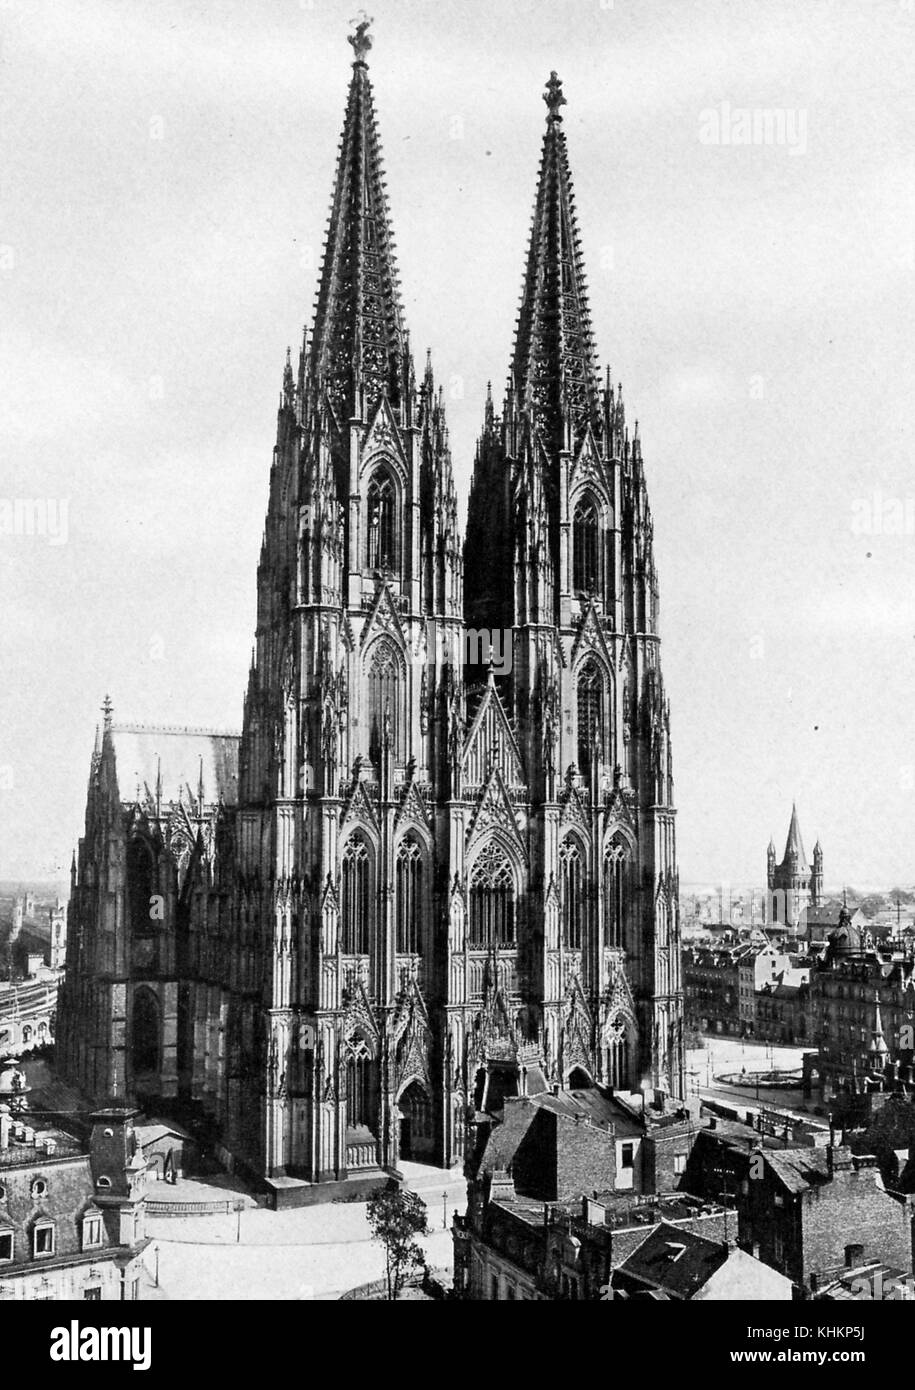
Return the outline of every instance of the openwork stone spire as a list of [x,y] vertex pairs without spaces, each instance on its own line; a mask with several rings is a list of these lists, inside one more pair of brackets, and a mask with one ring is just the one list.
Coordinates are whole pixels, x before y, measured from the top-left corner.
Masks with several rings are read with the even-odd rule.
[[328,399],[339,422],[370,409],[384,393],[393,404],[400,396],[403,359],[406,344],[393,242],[367,56],[372,45],[368,18],[361,17],[350,40],[355,56],[337,169],[309,359],[309,373],[314,387]]
[[552,72],[544,96],[548,110],[528,257],[512,366],[513,384],[520,406],[535,415],[537,424],[552,436],[567,412],[576,433],[586,421],[596,422],[600,411],[594,347],[566,143],[560,111],[566,102],[558,75]]

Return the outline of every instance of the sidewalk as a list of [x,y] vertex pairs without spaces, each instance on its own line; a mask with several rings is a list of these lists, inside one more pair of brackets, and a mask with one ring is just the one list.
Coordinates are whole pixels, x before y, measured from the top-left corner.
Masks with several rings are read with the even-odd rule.
[[[345,1202],[275,1211],[251,1206],[241,1212],[219,1215],[148,1218],[148,1232],[159,1247],[160,1290],[169,1299],[332,1299],[354,1287],[384,1276],[383,1249],[370,1240],[365,1203]],[[430,1235],[422,1241],[429,1264],[448,1272],[454,1264],[450,1226],[454,1210],[465,1211],[467,1186],[462,1175],[417,1164],[405,1164],[401,1166],[410,1189],[417,1190],[429,1209]],[[203,1186],[217,1199],[233,1196],[231,1189],[185,1180],[185,1187],[199,1191]],[[153,1188],[173,1191],[170,1184],[160,1183]],[[443,1229],[443,1211],[447,1211],[447,1227]]]

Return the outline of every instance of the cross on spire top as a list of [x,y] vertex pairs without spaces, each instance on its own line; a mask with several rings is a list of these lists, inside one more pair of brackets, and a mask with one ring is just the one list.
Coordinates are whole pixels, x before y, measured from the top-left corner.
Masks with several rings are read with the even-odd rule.
[[548,107],[550,120],[561,120],[560,107],[568,103],[562,92],[562,81],[554,69],[551,73],[543,98]]
[[348,37],[348,41],[353,48],[355,54],[356,62],[364,64],[368,53],[373,45],[373,40],[371,35],[368,31],[374,20],[362,9],[351,22],[354,27],[354,32]]

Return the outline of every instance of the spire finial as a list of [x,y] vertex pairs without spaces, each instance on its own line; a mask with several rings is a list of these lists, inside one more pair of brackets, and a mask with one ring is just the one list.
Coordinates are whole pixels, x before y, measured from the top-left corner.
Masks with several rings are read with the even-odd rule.
[[110,729],[112,719],[113,705],[109,694],[106,693],[101,709],[104,717],[104,726],[106,730]]
[[561,120],[560,107],[568,103],[562,92],[562,81],[554,69],[551,73],[543,98],[548,107],[550,120]]
[[365,65],[367,55],[373,45],[373,40],[368,31],[374,20],[362,9],[351,22],[354,27],[354,32],[347,38],[354,51],[356,63]]

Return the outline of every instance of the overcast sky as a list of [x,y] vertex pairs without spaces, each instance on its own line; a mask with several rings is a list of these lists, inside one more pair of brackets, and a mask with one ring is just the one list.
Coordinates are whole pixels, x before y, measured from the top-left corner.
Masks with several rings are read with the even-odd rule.
[[[596,337],[642,434],[660,574],[663,665],[672,707],[681,878],[760,880],[770,832],[782,850],[794,797],[809,850],[821,836],[828,884],[915,880],[915,471],[912,458],[915,243],[915,3],[911,0],[689,0],[378,0],[371,62],[409,327],[418,357],[428,345],[446,392],[459,491],[464,505],[487,378],[503,394],[545,114],[540,92],[551,69],[559,70]],[[284,352],[310,316],[352,56],[346,41],[353,0],[145,0],[2,0],[0,262],[0,878],[64,873],[83,821],[87,770],[99,704],[110,689],[117,719],[238,728],[253,630],[256,571]],[[8,504],[20,499],[53,503],[57,535],[16,535]],[[756,143],[739,143],[743,110],[776,112]]]

